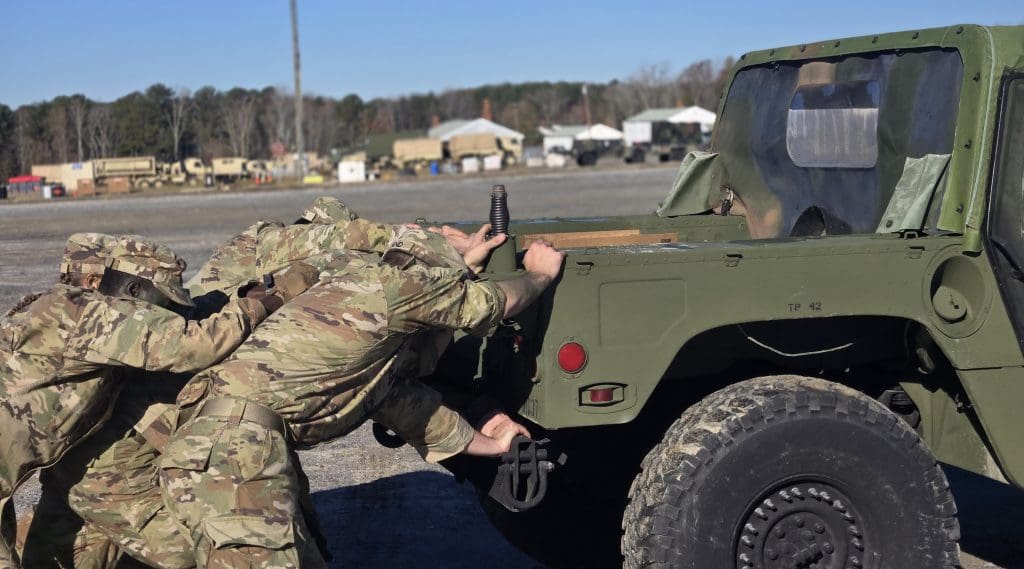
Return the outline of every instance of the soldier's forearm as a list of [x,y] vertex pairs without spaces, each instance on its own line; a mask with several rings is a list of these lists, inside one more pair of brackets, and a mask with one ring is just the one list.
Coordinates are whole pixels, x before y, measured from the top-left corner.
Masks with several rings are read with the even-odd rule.
[[552,277],[535,272],[528,272],[522,276],[510,280],[496,282],[506,296],[504,315],[505,319],[519,313],[535,301],[553,281]]

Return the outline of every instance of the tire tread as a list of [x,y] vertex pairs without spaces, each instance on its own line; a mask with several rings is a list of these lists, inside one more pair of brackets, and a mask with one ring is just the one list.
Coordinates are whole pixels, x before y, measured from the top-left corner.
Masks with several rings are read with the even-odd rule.
[[758,378],[734,384],[714,393],[688,409],[667,431],[663,439],[643,460],[641,470],[629,489],[629,501],[623,517],[621,546],[626,569],[665,569],[681,565],[683,555],[673,537],[681,532],[679,509],[670,505],[692,490],[700,470],[713,462],[720,450],[732,444],[738,436],[786,415],[831,413],[840,420],[852,421],[857,420],[891,438],[908,452],[921,468],[922,480],[931,491],[935,517],[946,535],[941,564],[935,569],[956,569],[959,565],[959,548],[957,544],[960,535],[955,503],[946,477],[936,459],[912,429],[878,402],[851,388],[821,379],[794,375],[779,375]]

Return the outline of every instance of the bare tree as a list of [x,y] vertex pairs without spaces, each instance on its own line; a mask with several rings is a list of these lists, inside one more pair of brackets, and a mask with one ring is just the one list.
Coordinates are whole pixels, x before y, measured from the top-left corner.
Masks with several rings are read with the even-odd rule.
[[304,129],[306,137],[306,149],[310,152],[324,153],[328,148],[331,141],[331,130],[335,125],[332,102],[322,97],[307,97],[304,102]]
[[673,81],[668,63],[651,64],[642,66],[629,78],[629,83],[634,85],[634,93],[640,106],[644,108],[671,107],[676,103],[678,92]]
[[375,108],[375,112],[369,126],[369,132],[373,134],[387,133],[395,131],[395,115],[394,110],[395,104],[394,100],[386,99],[373,102],[373,107]]
[[224,101],[224,107],[223,111],[225,128],[232,151],[236,156],[249,157],[249,146],[254,124],[256,105],[255,97],[248,93],[226,97]]
[[554,87],[546,87],[533,94],[529,99],[535,104],[542,121],[546,124],[551,125],[558,121],[559,116],[565,105],[565,101],[563,101]]
[[678,80],[681,91],[686,102],[706,108],[714,108],[717,100],[716,73],[710,60],[703,60],[691,64],[680,73]]
[[51,140],[52,155],[49,158],[57,157],[58,161],[63,163],[68,161],[69,153],[69,139],[68,116],[67,109],[63,103],[56,103],[51,106],[47,115],[47,125]]
[[278,86],[271,89],[265,95],[265,103],[261,117],[264,131],[268,133],[272,143],[277,142],[283,144],[287,147],[293,136],[293,120],[294,106],[291,95],[287,92],[287,88]]
[[32,139],[30,134],[29,119],[29,110],[26,108],[21,108],[16,111],[16,118],[15,135],[18,163],[18,167],[21,172],[28,172],[31,166],[33,156]]
[[85,158],[84,148],[85,138],[85,127],[90,105],[89,101],[81,94],[71,96],[68,108],[73,129],[75,133],[77,152],[77,162],[82,162]]
[[441,94],[440,99],[440,106],[445,119],[469,118],[475,116],[477,111],[474,104],[472,94],[467,90],[462,89],[458,90],[450,90]]
[[116,134],[109,105],[98,104],[92,106],[87,113],[86,124],[86,129],[88,136],[89,155],[94,158],[109,157],[116,142]]
[[614,82],[604,91],[604,95],[615,116],[624,118],[650,108],[660,108],[677,106],[682,98],[677,80],[673,78],[667,63],[642,65],[626,81]]
[[172,135],[174,160],[178,160],[181,158],[180,153],[181,139],[186,127],[192,104],[190,90],[184,87],[180,87],[170,99],[169,104],[164,112],[165,118]]

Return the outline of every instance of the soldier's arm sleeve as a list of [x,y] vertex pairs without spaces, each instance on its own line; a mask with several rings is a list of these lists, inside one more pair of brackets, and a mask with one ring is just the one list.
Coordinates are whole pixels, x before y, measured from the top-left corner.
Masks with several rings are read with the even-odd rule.
[[399,333],[409,333],[431,328],[460,329],[475,335],[486,335],[495,329],[503,317],[506,300],[505,293],[492,281],[470,281],[464,271],[442,269],[426,271],[393,269],[382,273],[382,281],[387,296],[389,329]]
[[167,371],[177,373],[194,373],[217,363],[236,349],[258,323],[267,317],[267,311],[258,301],[244,298],[231,303],[218,313],[200,321],[188,320],[168,310],[143,302],[99,296],[86,306],[76,331],[66,348],[65,357],[101,365],[123,366],[154,371]]
[[443,404],[441,394],[415,379],[399,380],[371,418],[393,431],[415,449],[425,461],[435,463],[462,452],[472,441],[475,431],[469,423],[457,413]]
[[378,223],[362,219],[339,222],[334,226],[338,232],[337,236],[340,240],[340,247],[347,250],[351,250],[383,254],[394,232],[394,225]]

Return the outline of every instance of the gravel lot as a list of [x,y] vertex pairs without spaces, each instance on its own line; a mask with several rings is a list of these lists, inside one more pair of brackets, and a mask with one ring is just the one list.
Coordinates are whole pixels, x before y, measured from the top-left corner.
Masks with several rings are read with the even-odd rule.
[[[505,177],[450,178],[421,182],[382,183],[344,188],[202,193],[74,202],[0,205],[0,307],[11,305],[22,295],[52,284],[65,237],[76,230],[143,234],[170,245],[195,268],[202,264],[215,246],[260,218],[292,220],[319,194],[338,196],[364,217],[391,222],[410,221],[418,217],[434,220],[485,219],[491,183],[506,183],[513,218],[642,213],[652,211],[666,193],[674,174],[673,168],[630,168],[579,172],[574,171]],[[415,566],[466,568],[519,569],[538,566],[509,546],[488,524],[468,487],[455,485],[445,471],[423,464],[411,449],[388,450],[376,444],[366,428],[336,443],[302,455],[335,554],[334,566],[388,568]],[[949,467],[961,512],[965,569],[1024,569],[1024,492]],[[34,500],[36,488],[31,484],[17,495],[21,509]]]

